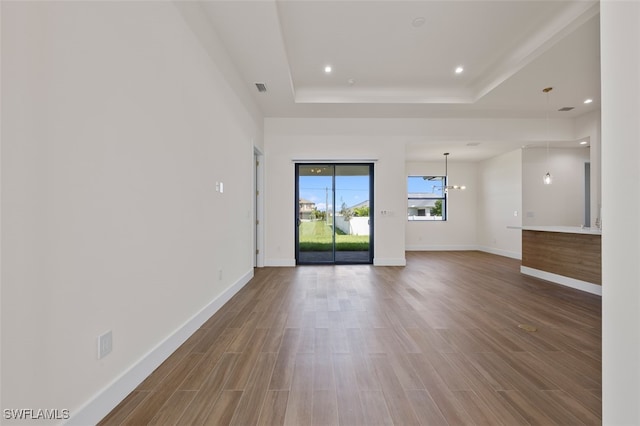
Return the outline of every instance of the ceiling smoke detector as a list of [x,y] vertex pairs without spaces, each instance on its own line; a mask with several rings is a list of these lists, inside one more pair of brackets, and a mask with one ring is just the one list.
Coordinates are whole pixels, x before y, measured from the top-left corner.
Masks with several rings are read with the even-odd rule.
[[412,22],[412,26],[416,28],[423,26],[425,24],[426,20],[424,17],[416,17]]

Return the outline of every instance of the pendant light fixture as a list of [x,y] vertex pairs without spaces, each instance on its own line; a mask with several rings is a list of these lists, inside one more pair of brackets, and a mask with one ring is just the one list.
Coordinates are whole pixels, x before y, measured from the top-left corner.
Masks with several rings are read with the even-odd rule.
[[448,162],[447,160],[450,153],[447,152],[443,154],[445,157],[445,192],[448,192],[449,189],[459,190],[463,190],[467,187],[463,185],[449,185],[448,182]]
[[549,171],[549,151],[550,135],[549,112],[549,94],[553,88],[551,87],[547,87],[542,90],[546,97],[546,125],[547,129],[546,150],[546,154],[547,172],[543,178],[543,183],[546,185],[550,185],[552,182],[552,176]]

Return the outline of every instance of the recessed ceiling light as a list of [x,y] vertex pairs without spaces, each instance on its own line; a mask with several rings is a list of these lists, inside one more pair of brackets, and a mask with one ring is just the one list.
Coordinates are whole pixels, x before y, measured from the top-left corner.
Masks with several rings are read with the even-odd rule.
[[589,104],[593,102],[593,99],[589,98],[585,100],[584,103],[585,104]]
[[461,74],[464,70],[465,69],[461,66],[459,66],[455,69],[455,73],[457,74]]
[[581,140],[580,145],[585,145],[589,142],[585,141],[582,141]]
[[325,65],[324,72],[328,74],[332,72],[332,67],[328,65],[326,67]]
[[426,20],[424,17],[416,17],[412,22],[412,26],[417,28],[422,26],[425,24]]

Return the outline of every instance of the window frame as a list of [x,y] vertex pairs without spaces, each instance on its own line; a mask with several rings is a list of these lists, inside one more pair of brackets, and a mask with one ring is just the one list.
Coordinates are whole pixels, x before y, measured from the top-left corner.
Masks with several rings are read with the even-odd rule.
[[[407,176],[407,222],[446,222],[448,219],[448,192],[446,188],[447,186],[447,176],[443,175],[417,175],[413,174]],[[432,180],[435,178],[442,182],[442,196],[414,197],[409,196],[413,193],[409,193],[409,180],[412,178],[421,178],[424,180]],[[418,200],[422,201],[429,200],[442,201],[442,214],[441,219],[416,219],[416,217],[423,217],[419,215],[410,215],[409,212],[411,200]],[[426,207],[425,209],[431,207]]]

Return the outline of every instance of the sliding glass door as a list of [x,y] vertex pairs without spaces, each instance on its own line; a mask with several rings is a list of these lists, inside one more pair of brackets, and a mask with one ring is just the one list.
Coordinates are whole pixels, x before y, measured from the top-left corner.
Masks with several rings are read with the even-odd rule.
[[296,245],[296,264],[373,263],[373,214],[373,180],[373,164],[339,164],[323,163],[321,164],[296,164],[296,221],[295,225]]

